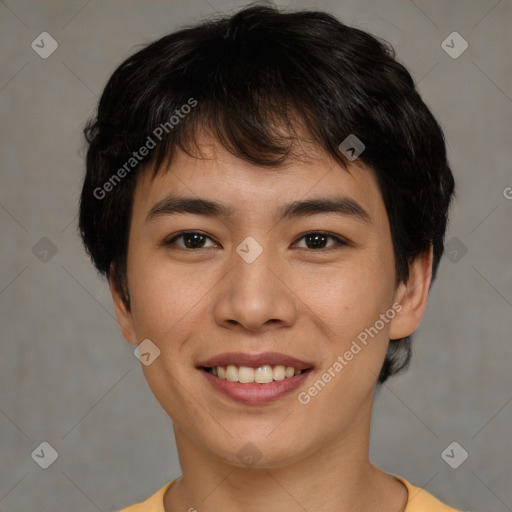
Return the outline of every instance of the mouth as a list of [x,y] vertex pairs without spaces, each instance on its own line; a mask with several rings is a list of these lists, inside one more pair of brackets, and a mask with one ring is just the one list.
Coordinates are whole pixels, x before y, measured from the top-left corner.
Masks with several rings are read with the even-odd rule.
[[206,361],[201,362],[197,367],[203,374],[213,388],[232,399],[239,402],[256,405],[276,400],[288,394],[302,384],[313,370],[313,365],[293,357],[275,353],[254,354],[230,353],[219,355]]

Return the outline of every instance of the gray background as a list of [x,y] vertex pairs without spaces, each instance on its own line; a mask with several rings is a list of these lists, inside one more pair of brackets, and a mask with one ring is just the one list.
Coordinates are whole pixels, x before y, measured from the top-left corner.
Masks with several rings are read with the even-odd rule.
[[[193,23],[218,11],[229,12],[244,4],[227,0],[167,1],[8,1],[0,2],[1,73],[0,77],[1,151],[0,212],[1,239],[0,296],[0,509],[4,512],[75,510],[89,512],[114,510],[147,497],[180,472],[170,421],[150,393],[132,348],[120,335],[106,283],[97,277],[76,234],[76,212],[83,170],[83,122],[92,115],[103,87],[118,63],[138,49],[183,24]],[[276,2],[291,8],[314,7],[334,13],[343,21],[390,40],[419,85],[420,91],[445,130],[458,193],[447,238],[453,259],[443,259],[424,320],[415,338],[415,357],[408,373],[390,380],[379,393],[375,409],[371,450],[374,463],[419,485],[458,508],[494,512],[512,510],[512,342],[512,294],[511,237],[512,203],[503,192],[512,185],[510,146],[512,118],[511,1],[406,1],[294,1]],[[453,30],[461,34],[470,46],[457,60],[450,57],[440,45]],[[30,46],[42,31],[48,31],[60,46],[48,59],[42,59]],[[30,455],[44,440],[54,447],[59,457],[48,469],[41,469]],[[458,469],[449,468],[440,454],[454,440],[470,454]],[[41,252],[48,244],[46,236],[57,248],[56,254]]]

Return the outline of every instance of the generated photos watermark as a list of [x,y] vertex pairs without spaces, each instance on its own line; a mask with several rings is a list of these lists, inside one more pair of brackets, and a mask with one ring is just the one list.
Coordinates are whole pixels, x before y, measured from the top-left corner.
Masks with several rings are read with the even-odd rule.
[[199,102],[191,96],[181,108],[174,110],[177,115],[173,115],[168,121],[157,126],[147,138],[144,144],[136,151],[132,152],[132,156],[100,187],[96,187],[93,192],[94,197],[99,200],[104,199],[108,193],[112,191],[133,169],[137,167],[140,162],[157,146],[157,143],[162,141],[164,133],[168,134],[185,118]]
[[378,320],[371,326],[366,328],[357,335],[357,340],[353,340],[349,349],[345,351],[343,355],[339,355],[332,365],[306,390],[299,393],[297,398],[301,404],[306,405],[310,403],[312,398],[318,395],[326,386],[329,383],[353,360],[355,356],[361,352],[364,347],[368,345],[369,337],[373,339],[402,309],[402,305],[395,302],[385,313],[381,314]]

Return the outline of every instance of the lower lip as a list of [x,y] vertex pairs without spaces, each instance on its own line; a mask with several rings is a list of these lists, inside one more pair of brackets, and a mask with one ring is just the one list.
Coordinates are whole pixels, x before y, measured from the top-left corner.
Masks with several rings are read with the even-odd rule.
[[210,384],[216,389],[235,401],[247,404],[255,405],[262,404],[274,401],[286,395],[300,386],[309,376],[311,370],[306,371],[296,376],[266,384],[261,384],[253,383],[245,384],[237,382],[232,382],[215,376],[207,371],[200,369]]

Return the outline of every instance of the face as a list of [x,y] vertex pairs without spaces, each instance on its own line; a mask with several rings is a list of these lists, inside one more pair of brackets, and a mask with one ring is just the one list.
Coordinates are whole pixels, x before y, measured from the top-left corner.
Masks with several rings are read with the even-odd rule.
[[135,346],[148,338],[152,363],[141,366],[153,394],[172,419],[179,448],[186,445],[206,458],[237,466],[249,463],[268,468],[285,465],[358,436],[367,437],[374,386],[385,356],[389,339],[406,336],[414,331],[423,311],[425,290],[410,304],[419,287],[410,292],[405,284],[395,288],[395,265],[389,224],[382,197],[372,171],[353,162],[347,171],[319,150],[310,153],[309,162],[294,161],[279,169],[262,168],[238,159],[214,142],[201,159],[178,153],[169,170],[161,170],[153,180],[148,172],[139,178],[134,197],[127,261],[127,277],[131,306],[126,310],[111,280],[116,312],[125,338]]

